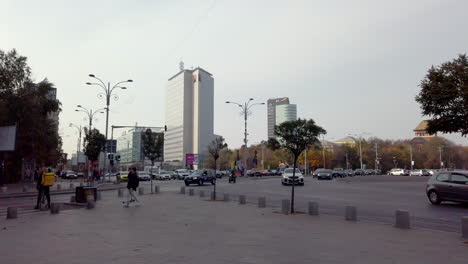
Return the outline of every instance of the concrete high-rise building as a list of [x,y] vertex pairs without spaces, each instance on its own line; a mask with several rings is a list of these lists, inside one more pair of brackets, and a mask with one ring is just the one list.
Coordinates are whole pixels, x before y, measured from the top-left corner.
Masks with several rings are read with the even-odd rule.
[[277,105],[276,108],[276,116],[275,125],[279,125],[284,122],[289,121],[297,120],[297,105],[295,104],[284,104],[282,105]]
[[288,105],[289,103],[289,99],[288,97],[285,97],[281,98],[269,99],[267,102],[267,110],[268,130],[268,138],[275,138],[274,132],[274,128],[277,122],[276,121],[276,107],[280,105]]
[[207,157],[207,147],[214,137],[214,81],[212,74],[200,68],[189,70],[181,68],[181,71],[169,79],[166,90],[166,123],[167,129],[164,140],[164,158],[166,162],[179,162],[182,167],[186,165],[185,159],[187,154],[198,154],[201,162]]

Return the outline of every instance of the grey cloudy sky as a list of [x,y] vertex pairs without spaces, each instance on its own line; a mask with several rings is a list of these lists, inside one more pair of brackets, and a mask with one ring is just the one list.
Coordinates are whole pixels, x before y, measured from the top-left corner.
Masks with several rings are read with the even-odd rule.
[[[91,72],[107,81],[114,82],[131,78],[135,81],[127,90],[118,92],[120,99],[111,104],[110,124],[157,126],[164,125],[165,86],[168,78],[178,72],[178,63],[182,59],[187,67],[200,66],[213,74],[215,79],[215,133],[223,135],[231,147],[238,147],[242,144],[243,122],[236,106],[224,104],[226,100],[242,102],[251,96],[261,102],[269,98],[286,96],[298,106],[298,117],[312,118],[329,132],[327,137],[337,139],[351,133],[368,132],[373,136],[392,139],[412,138],[412,130],[422,118],[414,97],[418,92],[418,85],[428,68],[467,52],[468,46],[468,0],[415,0],[409,1],[345,0],[301,1],[245,0],[73,1],[42,1],[0,0],[3,11],[0,17],[0,49],[7,50],[15,48],[23,55],[28,57],[36,80],[47,78],[56,84],[63,109],[60,119],[65,151],[74,152],[76,147],[76,132],[67,126],[70,122],[84,124],[83,115],[74,111],[74,106],[80,104],[93,109],[104,107],[104,101],[97,98],[98,88],[85,85]],[[249,119],[250,143],[259,142],[267,136],[266,107],[257,107]],[[457,135],[448,135],[449,139],[468,146],[468,139]],[[94,125],[104,132],[105,120],[103,115]]]

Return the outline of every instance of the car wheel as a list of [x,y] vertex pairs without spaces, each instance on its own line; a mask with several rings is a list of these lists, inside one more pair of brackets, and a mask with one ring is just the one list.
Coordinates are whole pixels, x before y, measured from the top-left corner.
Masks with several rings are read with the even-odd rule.
[[428,193],[428,197],[430,202],[435,205],[439,205],[441,202],[441,200],[439,194],[435,191],[433,190]]

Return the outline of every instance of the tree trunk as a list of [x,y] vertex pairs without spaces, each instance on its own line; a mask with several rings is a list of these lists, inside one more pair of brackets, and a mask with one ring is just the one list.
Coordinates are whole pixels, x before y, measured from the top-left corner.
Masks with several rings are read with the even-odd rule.
[[217,158],[215,158],[214,161],[214,185],[213,184],[214,188],[214,200],[216,200],[216,178],[217,180],[216,175],[216,170]]
[[295,213],[294,212],[294,207],[295,189],[295,173],[297,162],[298,155],[294,155],[293,175],[293,176],[292,186],[291,197],[291,214]]

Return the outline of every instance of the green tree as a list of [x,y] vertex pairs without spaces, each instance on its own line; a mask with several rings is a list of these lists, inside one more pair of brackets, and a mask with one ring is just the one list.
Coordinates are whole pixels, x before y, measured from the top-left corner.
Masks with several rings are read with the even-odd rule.
[[438,132],[449,133],[460,133],[465,137],[468,133],[468,59],[465,53],[452,61],[444,63],[437,67],[432,66],[423,80],[420,85],[421,89],[420,93],[416,96],[416,100],[421,106],[422,114],[431,118],[428,122],[428,126],[427,130],[430,134],[434,134]]
[[143,147],[143,152],[146,157],[151,161],[150,177],[151,181],[151,193],[153,193],[153,168],[156,160],[162,156],[163,150],[164,139],[162,133],[153,133],[151,129],[148,129],[144,132],[146,133],[142,135]]
[[17,125],[16,151],[8,153],[5,158],[7,166],[6,167],[7,182],[14,182],[19,180],[21,175],[21,168],[23,160],[32,162],[39,166],[55,166],[62,156],[62,151],[61,147],[62,143],[61,138],[58,134],[58,125],[52,117],[56,115],[61,111],[60,106],[60,102],[54,98],[51,94],[55,88],[53,84],[46,79],[38,83],[34,83],[31,78],[31,71],[27,63],[27,58],[18,54],[15,50],[8,52],[0,51],[0,126],[7,125]]
[[[226,148],[227,148],[227,143],[226,145],[225,140],[221,135],[220,137],[216,137],[209,145],[208,147],[208,151],[210,155],[213,159],[214,161],[214,165],[213,167],[215,171],[215,175],[216,177],[217,161],[220,156],[220,151]],[[216,178],[215,176],[214,186],[213,184],[214,190],[214,196],[216,199]]]
[[106,143],[106,139],[104,135],[99,132],[99,130],[95,129],[95,128],[90,131],[86,128],[85,129],[85,144],[84,153],[90,161],[94,162],[98,160],[100,154],[104,149]]
[[[299,120],[283,122],[279,126],[275,126],[275,134],[278,138],[270,138],[268,142],[269,147],[273,149],[287,149],[293,156],[293,179],[295,179],[295,173],[297,165],[297,160],[300,154],[309,146],[314,146],[319,144],[318,136],[327,133],[323,128],[315,124],[314,120],[297,119]],[[294,213],[294,211],[295,181],[293,180],[291,191],[291,213]]]

